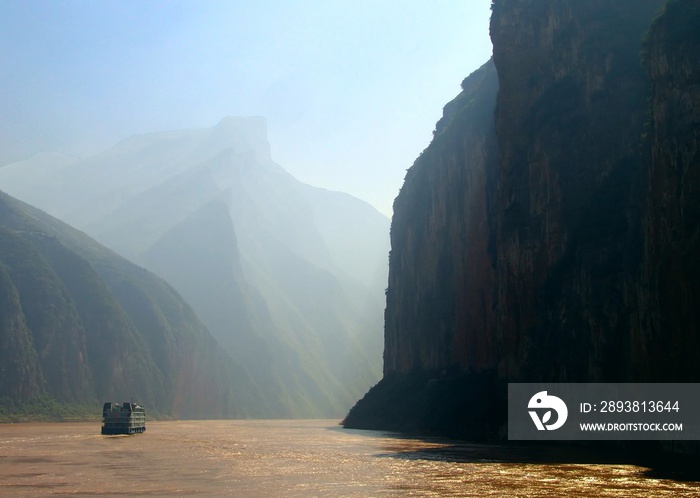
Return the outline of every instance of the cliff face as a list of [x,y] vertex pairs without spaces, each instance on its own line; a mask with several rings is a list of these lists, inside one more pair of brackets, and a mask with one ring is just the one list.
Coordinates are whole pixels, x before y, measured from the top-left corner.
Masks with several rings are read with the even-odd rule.
[[[664,7],[663,0],[580,1],[495,0],[491,24],[496,77],[484,78],[488,65],[466,80],[465,91],[447,107],[431,144],[411,168],[395,205],[386,314],[384,379],[348,414],[347,425],[435,431],[474,437],[463,424],[466,418],[498,432],[491,421],[504,417],[504,382],[699,381],[700,278],[700,216],[698,155],[700,76],[698,56],[700,25],[697,2],[676,0]],[[465,409],[484,399],[471,396],[483,385],[491,385],[493,404],[476,416]],[[441,421],[430,420],[425,404],[446,412]],[[639,62],[644,48],[645,64]]]
[[463,81],[461,93],[445,107],[432,141],[407,173],[404,185],[394,203],[385,316],[384,378],[355,405],[343,422],[346,427],[441,433],[476,439],[495,436],[502,419],[498,416],[500,400],[494,396],[494,372],[497,359],[494,310],[496,211],[498,153],[494,123],[494,114],[498,85],[495,65],[490,61]]
[[433,141],[408,172],[402,189],[395,201],[391,233],[390,273],[385,318],[384,375],[405,374],[417,368],[438,372],[448,369],[485,368],[494,363],[492,296],[494,257],[488,246],[492,233],[492,196],[496,156],[493,113],[498,85],[494,64],[490,61],[464,81],[462,94],[445,107],[443,119],[437,125]]
[[630,368],[630,334],[635,327],[633,284],[640,252],[638,246],[639,214],[633,211],[635,182],[641,173],[641,136],[647,109],[647,80],[639,60],[642,39],[661,0],[606,2],[504,0],[495,4],[490,28],[500,88],[496,112],[496,126],[500,149],[498,207],[496,310],[499,347],[498,373],[510,379],[564,381],[624,381],[635,377]]
[[636,347],[647,354],[640,355],[644,362],[638,367],[650,370],[654,379],[700,379],[700,364],[697,359],[700,348],[700,257],[700,124],[700,4],[691,0],[669,2],[663,14],[652,25],[645,46],[645,64],[652,82],[651,105],[647,141],[650,152],[648,159],[648,204],[645,216],[645,277],[651,291],[645,304],[651,310],[648,327]]

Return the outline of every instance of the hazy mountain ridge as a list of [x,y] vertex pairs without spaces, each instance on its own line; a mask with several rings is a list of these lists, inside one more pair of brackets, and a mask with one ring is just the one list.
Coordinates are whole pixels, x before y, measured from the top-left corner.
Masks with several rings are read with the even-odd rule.
[[254,415],[261,409],[260,400],[249,396],[252,383],[246,372],[222,352],[189,307],[171,287],[151,273],[130,263],[76,230],[3,193],[0,197],[0,281],[2,285],[3,325],[0,336],[7,359],[4,363],[0,396],[10,407],[48,396],[59,403],[92,405],[98,414],[101,401],[134,399],[160,415],[180,417],[224,417]]
[[[382,301],[386,278],[388,220],[369,205],[347,195],[312,187],[299,182],[271,160],[263,118],[226,118],[211,129],[156,133],[127,139],[107,152],[54,168],[42,162],[41,168],[25,162],[0,168],[0,187],[26,195],[25,199],[76,226],[123,255],[165,277],[183,295],[218,341],[251,372],[272,409],[268,416],[338,416],[380,375]],[[22,178],[21,170],[47,172]]]
[[491,25],[496,79],[486,79],[491,63],[473,74],[463,84],[464,91],[446,107],[431,144],[414,164],[395,203],[386,316],[384,378],[350,411],[345,425],[363,428],[426,431],[483,439],[505,438],[507,382],[695,382],[699,380],[698,260],[700,225],[698,163],[698,38],[700,18],[697,2],[682,0],[572,1],[495,0]]

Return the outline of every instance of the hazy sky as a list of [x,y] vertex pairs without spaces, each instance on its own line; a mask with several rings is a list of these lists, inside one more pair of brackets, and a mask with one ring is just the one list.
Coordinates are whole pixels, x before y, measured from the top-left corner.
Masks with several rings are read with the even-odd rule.
[[50,149],[81,156],[102,150],[133,134],[161,130],[211,127],[226,115],[267,117],[273,159],[300,180],[363,198],[388,215],[406,171],[428,143],[443,106],[459,93],[461,80],[485,62],[492,55],[488,31],[490,0],[287,0],[152,1],[144,0],[0,0],[0,165]]

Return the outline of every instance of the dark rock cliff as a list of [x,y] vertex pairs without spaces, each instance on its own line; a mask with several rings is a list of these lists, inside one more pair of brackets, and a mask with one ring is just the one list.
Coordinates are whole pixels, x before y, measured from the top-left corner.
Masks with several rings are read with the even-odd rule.
[[446,107],[432,142],[408,173],[395,205],[385,328],[384,378],[348,414],[346,426],[437,432],[475,438],[503,437],[506,381],[540,382],[699,381],[700,277],[700,204],[698,193],[699,78],[698,39],[700,28],[697,2],[676,0],[664,7],[664,1],[495,0],[491,23],[496,75],[488,77],[490,63],[465,80],[463,93]]
[[494,280],[493,253],[488,250],[492,230],[493,187],[496,156],[493,113],[498,85],[494,65],[490,61],[464,81],[462,94],[445,107],[443,117],[437,125],[432,142],[407,173],[404,185],[395,202],[391,233],[390,273],[385,318],[384,375],[405,374],[417,367],[438,372],[450,368],[484,368],[494,364],[492,329],[494,325],[491,296]]
[[690,0],[670,1],[663,14],[656,19],[646,40],[644,61],[652,83],[650,116],[647,124],[648,204],[645,214],[645,259],[643,284],[649,289],[642,304],[648,311],[648,322],[635,346],[640,361],[636,369],[650,372],[649,378],[655,381],[700,379],[700,364],[698,357],[700,346],[700,64],[700,3]]
[[494,4],[491,32],[500,87],[496,113],[496,125],[500,149],[498,207],[496,310],[499,347],[498,373],[506,378],[536,381],[629,381],[635,377],[630,367],[630,334],[635,328],[634,296],[630,288],[641,254],[638,235],[639,213],[634,211],[634,183],[641,174],[641,136],[647,109],[648,82],[640,61],[641,41],[661,0],[606,2],[503,0]]
[[499,417],[492,417],[492,423],[476,425],[462,415],[468,410],[481,421],[497,410],[500,401],[492,396],[496,358],[495,316],[494,311],[496,207],[498,156],[494,119],[498,83],[495,65],[490,61],[463,81],[461,93],[444,108],[442,118],[437,124],[433,140],[407,173],[404,185],[395,201],[391,232],[390,268],[385,323],[384,378],[355,405],[343,422],[348,427],[385,429],[416,432],[430,431],[479,439],[498,430]]

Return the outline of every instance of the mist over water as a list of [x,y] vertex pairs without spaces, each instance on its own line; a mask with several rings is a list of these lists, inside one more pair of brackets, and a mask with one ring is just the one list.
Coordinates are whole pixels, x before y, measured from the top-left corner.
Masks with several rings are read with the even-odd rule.
[[527,497],[554,496],[700,496],[700,484],[647,477],[645,468],[631,465],[574,463],[558,464],[520,463],[526,461],[537,461],[537,448],[515,455],[501,447],[399,437],[388,433],[340,429],[334,420],[277,420],[273,421],[216,421],[150,422],[146,433],[138,436],[100,436],[98,423],[22,424],[0,425],[0,496],[70,496],[74,495],[203,496],[512,496]]

